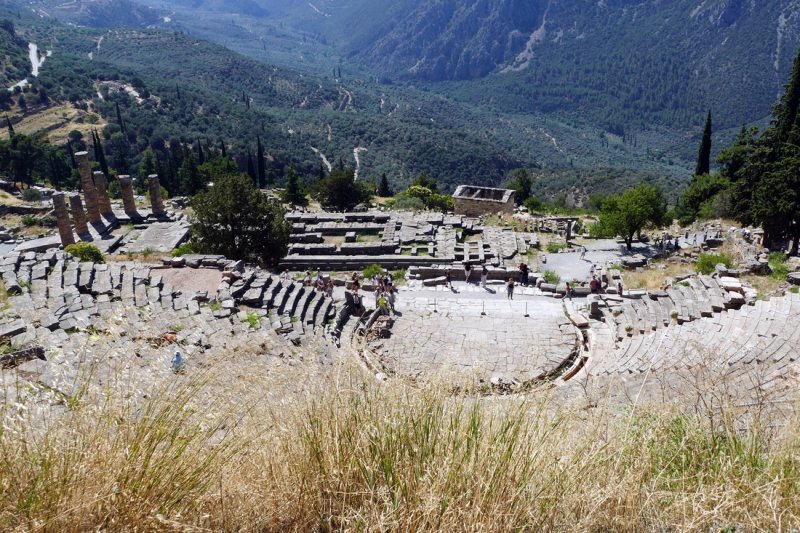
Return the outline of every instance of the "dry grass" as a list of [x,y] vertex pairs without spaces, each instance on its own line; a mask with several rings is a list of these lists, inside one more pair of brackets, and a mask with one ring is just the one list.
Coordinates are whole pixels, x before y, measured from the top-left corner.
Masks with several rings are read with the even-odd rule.
[[202,402],[210,396],[203,381],[174,386],[137,405],[112,389],[68,398],[60,416],[38,417],[26,405],[6,404],[0,443],[0,528],[8,530],[83,531],[92,529],[123,530],[329,531],[334,530],[432,530],[443,531],[636,530],[785,529],[800,524],[800,464],[796,453],[800,426],[796,420],[775,429],[759,420],[741,428],[726,417],[686,416],[668,407],[616,416],[603,410],[556,409],[543,392],[524,399],[477,399],[444,396],[438,389],[418,390],[395,384],[382,386],[354,375],[297,405],[287,401],[276,411],[264,405],[257,389],[230,390],[236,409]]
[[24,203],[20,198],[0,189],[0,204],[5,205],[20,205]]
[[26,226],[22,223],[23,215],[6,214],[0,218],[0,226],[4,226],[10,228],[19,227],[21,235],[28,238],[37,238],[41,236],[53,233],[55,230],[37,225]]
[[[67,141],[69,132],[73,130],[81,131],[86,139],[89,135],[92,129],[101,130],[106,124],[101,119],[93,125],[87,121],[79,121],[80,118],[85,117],[88,113],[82,110],[77,109],[70,104],[60,104],[26,116],[23,120],[14,126],[16,132],[30,135],[43,130],[47,130],[47,139],[54,144],[62,144]],[[7,139],[8,133],[4,127],[0,132],[0,138]]]
[[0,310],[6,309],[9,304],[8,301],[8,294],[6,288],[2,279],[0,277]]
[[693,273],[693,268],[689,265],[678,263],[665,261],[663,262],[655,262],[649,267],[634,271],[623,271],[623,279],[624,283],[627,288],[636,289],[657,290],[662,288],[667,278],[685,275]]
[[776,279],[774,277],[767,275],[760,276],[751,274],[746,274],[741,276],[741,280],[750,284],[753,288],[757,290],[760,297],[767,299],[771,295],[776,295],[781,293],[780,289],[784,282]]

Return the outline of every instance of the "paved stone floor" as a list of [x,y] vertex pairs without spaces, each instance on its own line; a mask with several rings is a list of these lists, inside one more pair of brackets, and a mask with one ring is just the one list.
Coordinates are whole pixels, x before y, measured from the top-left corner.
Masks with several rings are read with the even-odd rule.
[[507,383],[524,383],[544,376],[554,371],[570,358],[576,348],[579,333],[565,317],[561,303],[548,298],[541,298],[511,302],[503,299],[472,297],[435,298],[419,293],[406,292],[399,300],[397,306],[398,316],[390,338],[374,342],[370,347],[386,371],[419,379],[441,379],[447,382],[460,385],[486,383],[499,379]]

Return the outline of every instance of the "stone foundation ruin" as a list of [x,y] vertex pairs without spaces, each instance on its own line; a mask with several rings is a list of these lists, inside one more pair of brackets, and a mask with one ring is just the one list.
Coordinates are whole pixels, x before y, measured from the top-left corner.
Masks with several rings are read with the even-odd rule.
[[513,214],[515,206],[514,197],[515,191],[511,190],[476,186],[462,185],[457,188],[453,196],[455,214],[475,217],[499,213]]

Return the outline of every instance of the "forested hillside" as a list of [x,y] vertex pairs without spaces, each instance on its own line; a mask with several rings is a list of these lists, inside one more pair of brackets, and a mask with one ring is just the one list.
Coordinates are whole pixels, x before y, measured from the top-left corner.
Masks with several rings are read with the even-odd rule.
[[[731,141],[741,124],[764,120],[781,90],[800,37],[800,1],[721,0],[631,1],[471,0],[461,3],[450,0],[317,0],[310,3],[281,0],[253,0],[266,14],[239,3],[204,0],[138,0],[169,11],[172,24],[261,60],[276,62],[323,76],[342,71],[347,75],[402,84],[409,91],[422,86],[463,103],[514,117],[528,115],[570,124],[585,137],[596,137],[595,129],[630,138],[647,153],[683,160],[688,170],[707,109],[714,110],[720,145]],[[582,153],[566,158],[580,164]],[[636,162],[625,162],[623,166],[640,167]]]
[[315,179],[331,165],[356,167],[355,150],[359,150],[359,179],[373,180],[385,173],[396,188],[404,185],[421,172],[436,178],[446,191],[463,182],[497,185],[515,168],[593,166],[640,168],[661,176],[664,184],[673,189],[680,183],[684,162],[669,158],[669,137],[656,133],[650,146],[595,130],[588,135],[585,126],[533,114],[517,116],[469,106],[429,92],[387,85],[357,76],[315,76],[257,62],[218,46],[169,30],[124,29],[106,30],[74,28],[23,9],[6,12],[6,18],[16,20],[25,39],[45,44],[53,53],[25,96],[28,101],[45,91],[51,105],[64,102],[87,113],[86,120],[95,121],[111,166],[118,172],[137,174],[141,155],[150,146],[162,164],[178,168],[170,149],[190,146],[219,149],[223,145],[245,170],[248,153],[255,157],[257,141],[263,142],[272,180],[280,183],[288,166],[293,164],[306,181]]

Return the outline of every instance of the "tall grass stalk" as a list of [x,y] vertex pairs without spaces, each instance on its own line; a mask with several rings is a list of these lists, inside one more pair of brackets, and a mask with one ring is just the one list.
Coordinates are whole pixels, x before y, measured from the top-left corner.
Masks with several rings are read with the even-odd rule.
[[20,403],[7,402],[0,442],[0,528],[53,531],[156,529],[162,530],[293,531],[370,530],[478,531],[723,529],[728,528],[782,530],[800,525],[799,421],[742,418],[733,406],[712,417],[666,406],[639,406],[633,411],[558,407],[544,390],[520,398],[482,398],[447,396],[439,386],[419,389],[393,383],[382,385],[356,375],[346,387],[331,384],[308,399],[284,400],[280,406],[263,404],[263,392],[247,386],[238,390],[230,376],[221,376],[237,406],[235,414],[214,404],[206,381],[186,382],[182,378],[149,399],[132,399],[109,388],[99,395],[87,394],[50,416],[36,416]]

